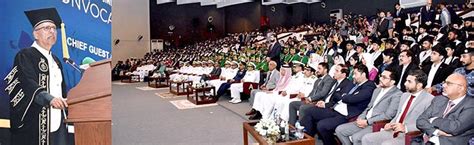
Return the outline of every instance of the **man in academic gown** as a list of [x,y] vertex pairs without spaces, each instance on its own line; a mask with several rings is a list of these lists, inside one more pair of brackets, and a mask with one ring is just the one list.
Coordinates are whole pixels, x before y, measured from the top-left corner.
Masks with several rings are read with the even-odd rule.
[[62,99],[66,98],[66,88],[62,72],[62,67],[59,60],[51,51],[52,46],[56,43],[57,37],[57,28],[60,27],[61,19],[55,8],[47,8],[28,11],[24,12],[33,26],[33,35],[35,40],[31,47],[20,50],[16,55],[12,69],[5,79],[7,86],[5,90],[9,95],[11,99],[10,107],[11,143],[15,145],[63,145],[67,144],[67,132],[66,125],[64,121],[65,109],[68,104]]

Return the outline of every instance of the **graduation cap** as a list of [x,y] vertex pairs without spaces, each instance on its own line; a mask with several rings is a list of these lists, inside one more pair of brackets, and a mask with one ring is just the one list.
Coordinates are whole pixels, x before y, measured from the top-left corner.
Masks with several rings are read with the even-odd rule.
[[390,38],[391,39],[387,39],[386,42],[387,43],[394,45],[395,45],[395,40]]
[[470,22],[474,21],[474,17],[468,17],[463,19],[465,20],[463,21],[472,21]]
[[420,43],[422,43],[426,41],[430,42],[432,45],[433,43],[434,38],[433,37],[428,35],[428,36],[423,37],[420,41]]
[[35,28],[39,25],[45,22],[49,22],[53,23],[58,27],[60,27],[60,25],[62,22],[62,21],[56,9],[54,8],[46,8],[42,9],[39,9],[27,11],[25,11],[25,13],[33,28]]
[[364,50],[366,47],[364,43],[358,43],[357,42],[356,47],[362,47]]
[[420,28],[424,28],[422,29],[428,30],[429,27],[427,26],[429,25],[423,24],[418,27]]
[[351,40],[349,40],[349,42],[348,40],[346,44],[349,44],[354,45],[355,43],[355,41]]
[[432,51],[434,51],[438,53],[443,56],[444,56],[445,59],[447,55],[447,52],[445,48],[442,48],[444,47],[440,44],[436,44],[438,45],[433,46]]
[[453,49],[452,50],[456,49],[456,45],[453,43],[449,43],[445,44],[445,48],[444,46],[445,50],[447,48]]
[[407,40],[403,40],[399,43],[404,44],[408,46],[412,46],[410,45],[414,42],[413,41]]

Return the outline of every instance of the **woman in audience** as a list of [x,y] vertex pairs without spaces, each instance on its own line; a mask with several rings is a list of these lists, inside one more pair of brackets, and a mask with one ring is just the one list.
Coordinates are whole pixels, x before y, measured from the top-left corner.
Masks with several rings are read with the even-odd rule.
[[362,56],[362,61],[361,59],[362,65],[363,63],[366,67],[367,66],[369,73],[369,77],[368,79],[372,81],[374,81],[376,78],[378,73],[378,69],[374,66],[374,62],[373,55],[368,53],[364,53]]
[[349,60],[349,70],[350,74],[349,72],[347,79],[351,81],[353,81],[353,79],[354,67],[359,64],[360,64],[360,62],[359,55],[352,55]]

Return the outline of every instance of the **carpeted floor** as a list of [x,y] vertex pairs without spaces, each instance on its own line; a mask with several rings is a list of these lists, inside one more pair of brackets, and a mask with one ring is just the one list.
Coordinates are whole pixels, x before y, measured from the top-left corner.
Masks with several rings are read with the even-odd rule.
[[155,93],[167,92],[167,89],[153,90],[142,90],[135,88],[147,85],[144,83],[136,83],[132,84],[127,84],[113,85],[113,145],[168,145],[172,144],[193,145],[197,145],[201,144],[206,145],[212,144],[219,145],[239,145],[243,144],[242,137],[242,122],[246,121],[243,114],[250,108],[248,103],[234,104],[227,103],[228,98],[224,97],[219,101],[217,106],[180,110],[174,106],[168,101],[184,99],[186,98],[175,98],[165,99],[155,95]]
[[[230,96],[224,96],[217,102],[218,106],[213,106],[181,110],[177,109],[170,101],[187,99],[185,97],[167,98],[163,98],[157,95],[168,92],[168,89],[148,90],[139,88],[146,86],[146,83],[139,83],[125,84],[119,83],[113,85],[113,113],[112,140],[114,145],[210,145],[239,145],[243,144],[242,129],[242,122],[248,121],[244,114],[251,108],[247,101],[237,104],[228,103]],[[253,138],[249,136],[249,140],[252,145]],[[316,144],[322,144],[320,140],[316,140]]]

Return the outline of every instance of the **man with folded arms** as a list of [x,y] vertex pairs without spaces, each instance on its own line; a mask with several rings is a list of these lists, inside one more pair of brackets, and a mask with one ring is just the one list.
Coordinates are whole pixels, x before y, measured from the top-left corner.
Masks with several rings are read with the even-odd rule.
[[462,74],[455,73],[450,75],[443,84],[443,96],[438,96],[433,99],[430,106],[418,117],[416,124],[419,129],[424,133],[426,137],[429,137],[429,142],[436,144],[449,145],[455,145],[466,144],[470,139],[474,137],[474,122],[471,120],[474,115],[474,98],[466,96],[467,90],[467,80]]

